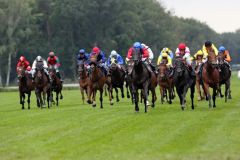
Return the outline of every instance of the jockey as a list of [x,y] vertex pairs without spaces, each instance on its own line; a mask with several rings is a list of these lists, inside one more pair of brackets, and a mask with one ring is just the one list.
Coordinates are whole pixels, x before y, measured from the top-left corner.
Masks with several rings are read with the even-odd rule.
[[142,50],[147,50],[147,51],[149,55],[149,57],[146,62],[150,65],[150,66],[153,71],[157,70],[154,68],[156,67],[151,64],[153,63],[151,63],[154,58],[154,54],[151,49],[150,47],[143,43],[142,42],[141,47],[144,49]]
[[157,65],[160,65],[163,61],[167,61],[166,65],[169,71],[169,75],[172,75],[173,72],[172,59],[170,56],[170,54],[169,56],[167,52],[161,52],[161,54],[159,56],[157,63]]
[[164,48],[163,49],[160,53],[159,58],[162,53],[167,53],[170,57],[172,60],[174,58],[174,54],[173,53],[169,48],[166,47]]
[[204,63],[204,61],[203,57],[204,53],[203,54],[202,50],[200,50],[194,55],[194,59],[196,60],[196,70],[197,68],[196,73],[200,72],[199,71],[199,66]]
[[123,65],[124,65],[124,61],[121,55],[120,55],[114,50],[112,50],[111,53],[108,58],[108,60],[107,64],[109,68],[112,62],[111,61],[111,60],[113,56],[116,60],[116,64],[117,62],[118,67],[124,71],[125,71],[125,69]]
[[[106,58],[104,52],[97,47],[94,47],[92,50],[91,54],[90,52],[90,61],[93,57],[93,59],[96,58],[97,65],[104,71],[105,75],[109,75],[106,64],[105,65]],[[89,64],[91,65],[91,64],[95,62],[92,61],[91,60]]]
[[32,70],[31,66],[28,66],[26,70],[28,74],[32,74]]
[[48,70],[47,72],[48,66],[46,60],[44,60],[41,56],[37,56],[32,65],[32,79],[33,81],[35,77],[33,76],[35,76],[37,64],[42,64],[43,66],[44,73],[47,75],[49,81],[52,82],[51,76],[49,75]]
[[218,55],[218,51],[214,44],[213,45],[211,41],[206,41],[202,48],[203,54],[204,54],[203,57],[205,63],[207,60],[208,52],[209,50],[213,50],[216,56]]
[[219,48],[219,52],[224,54],[225,58],[225,61],[229,63],[230,61],[231,63],[231,58],[228,50],[226,50],[224,46],[220,46]]
[[77,53],[76,61],[77,59],[77,63],[78,65],[82,63],[87,64],[89,59],[89,53],[88,55],[84,49],[80,49],[78,55]]
[[63,81],[61,78],[60,71],[59,73],[59,68],[60,64],[59,59],[57,56],[55,56],[54,52],[49,52],[49,57],[47,59],[48,67],[53,67],[56,71],[56,73],[57,77],[61,80],[59,81]]
[[[140,42],[135,42],[132,47],[128,50],[128,52],[126,60],[127,64],[132,58],[132,56],[133,52],[137,52],[140,51],[142,55],[142,61],[146,63],[143,64],[145,64],[149,72],[152,72],[152,69],[150,65],[149,65],[150,63],[145,60],[148,60],[149,58],[149,54],[148,49],[144,48],[143,47]],[[127,74],[131,74],[132,70],[131,71]]]
[[17,68],[15,69],[18,69],[18,67],[24,67],[25,71],[29,65],[30,67],[30,64],[26,59],[24,56],[20,56],[20,57],[17,64]]
[[179,47],[177,48],[175,53],[177,57],[178,56],[182,57],[184,60],[185,60],[190,71],[191,76],[195,76],[194,70],[192,68],[192,59],[190,54],[190,50],[186,45],[185,43],[181,43],[177,46]]

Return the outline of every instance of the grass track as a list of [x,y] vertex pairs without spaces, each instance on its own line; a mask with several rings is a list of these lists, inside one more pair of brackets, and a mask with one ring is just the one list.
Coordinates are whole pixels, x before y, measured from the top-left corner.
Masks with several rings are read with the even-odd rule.
[[[192,112],[189,102],[187,109],[183,112],[180,108],[178,99],[175,100],[172,105],[165,104],[161,106],[159,95],[156,108],[152,109],[145,115],[143,105],[141,105],[139,114],[134,113],[134,108],[129,99],[121,100],[113,106],[109,105],[108,98],[104,96],[104,109],[100,110],[98,102],[96,108],[92,108],[89,104],[82,105],[79,90],[66,90],[63,92],[64,96],[64,100],[60,102],[60,108],[55,107],[41,110],[36,108],[35,99],[32,98],[31,110],[22,110],[18,102],[18,92],[0,92],[0,159],[88,159],[92,160],[97,159],[120,159],[124,160],[133,159],[143,160],[148,159],[217,159],[240,159],[240,111],[239,80],[233,77],[232,84],[232,91],[233,99],[224,104],[224,99],[217,98],[217,109],[208,109],[208,102],[196,102],[196,109]],[[195,93],[195,100],[197,98]]]

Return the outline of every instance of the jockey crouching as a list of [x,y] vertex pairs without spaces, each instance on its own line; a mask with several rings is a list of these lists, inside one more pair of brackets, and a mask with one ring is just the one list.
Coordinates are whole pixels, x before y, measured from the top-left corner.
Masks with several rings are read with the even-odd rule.
[[[29,61],[28,62],[24,56],[20,56],[19,61],[18,59],[16,70],[17,70],[17,72],[19,67],[23,67],[27,72],[29,67],[30,67],[31,69]],[[18,78],[17,81],[19,81]]]
[[170,55],[166,52],[161,52],[161,54],[159,56],[157,63],[157,65],[160,65],[162,63],[166,64],[168,71],[167,75],[170,77],[173,75],[172,57],[171,59]]
[[48,66],[46,60],[44,60],[41,56],[37,56],[33,63],[32,68],[32,81],[34,81],[36,70],[37,65],[42,65],[44,72],[47,76],[48,78],[48,80],[51,84],[52,82],[52,80],[47,70],[48,68]]
[[179,47],[177,48],[175,53],[177,57],[181,57],[186,61],[187,65],[188,68],[191,76],[194,77],[195,75],[195,73],[192,67],[192,59],[190,54],[190,50],[186,45],[185,43],[181,43],[177,46]]
[[107,63],[108,67],[110,67],[112,63],[116,63],[118,68],[124,71],[125,72],[126,71],[124,66],[124,62],[122,56],[119,54],[114,50],[112,50],[110,55],[109,55]]
[[200,68],[200,66],[204,63],[203,54],[202,50],[199,50],[194,56],[195,62],[196,60],[196,66],[195,64],[196,67],[195,68],[196,74],[199,74]]
[[136,53],[140,52],[142,56],[142,63],[143,61],[148,71],[151,73],[153,72],[151,67],[150,64],[151,64],[149,60],[149,53],[147,49],[145,47],[144,49],[140,42],[135,42],[132,47],[128,50],[128,52],[127,56],[126,61],[128,65],[128,74],[129,76],[132,72],[133,68],[134,67],[129,65],[131,64],[128,63],[132,58],[134,52]]
[[55,56],[54,52],[49,52],[49,57],[47,59],[48,67],[51,67],[55,69],[56,71],[56,76],[59,78],[62,83],[63,81],[60,74],[59,69],[60,64],[59,59],[57,56]]
[[229,51],[227,50],[226,49],[224,46],[220,46],[219,49],[219,53],[222,53],[224,56],[224,63],[228,65],[230,71],[231,71],[231,67],[229,63],[231,62],[231,59]]
[[[77,55],[76,59],[77,65],[77,70],[79,66],[79,65],[84,64],[84,65],[87,69],[89,75],[90,66],[88,65],[89,63],[89,54],[87,53],[86,52],[84,49],[80,49],[78,54]],[[80,77],[77,78],[80,79]]]
[[[99,49],[98,47],[94,47],[92,50],[92,51],[90,55],[90,59],[96,59],[96,62],[99,68],[101,68],[105,75],[106,76],[110,76],[110,75],[107,68],[106,63],[105,64],[106,58],[104,52]],[[90,64],[91,65],[93,63],[95,63],[91,61]]]

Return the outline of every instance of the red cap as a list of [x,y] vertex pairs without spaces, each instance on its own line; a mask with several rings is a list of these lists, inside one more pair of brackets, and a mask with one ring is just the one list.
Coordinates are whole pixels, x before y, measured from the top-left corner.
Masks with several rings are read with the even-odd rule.
[[92,50],[93,53],[98,53],[96,54],[100,53],[100,49],[98,47],[94,47]]
[[22,62],[25,61],[25,57],[23,56],[22,56],[18,59]]
[[178,46],[179,50],[185,50],[186,48],[186,47],[185,43],[180,43]]

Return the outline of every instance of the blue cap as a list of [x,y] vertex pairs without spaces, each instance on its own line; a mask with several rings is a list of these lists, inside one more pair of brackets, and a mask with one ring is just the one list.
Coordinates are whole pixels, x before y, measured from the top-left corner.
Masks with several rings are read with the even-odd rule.
[[84,54],[85,52],[85,50],[84,49],[80,49],[79,52],[80,54]]
[[219,49],[220,52],[225,52],[225,50],[226,50],[224,46],[220,46]]
[[133,45],[134,48],[137,49],[141,49],[142,47],[140,42],[135,42]]

